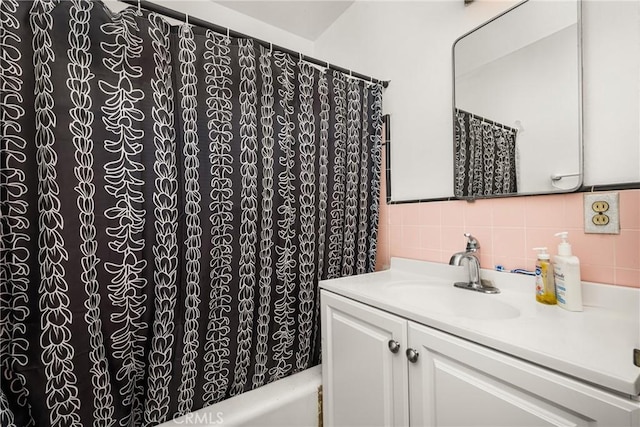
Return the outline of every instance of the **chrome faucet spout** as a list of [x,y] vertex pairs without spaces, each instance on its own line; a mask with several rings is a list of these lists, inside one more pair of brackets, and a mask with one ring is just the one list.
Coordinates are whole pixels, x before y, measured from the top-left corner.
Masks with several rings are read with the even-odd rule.
[[453,254],[450,259],[449,264],[450,265],[456,266],[460,266],[461,264],[460,265],[462,258],[468,253],[466,252],[460,252]]

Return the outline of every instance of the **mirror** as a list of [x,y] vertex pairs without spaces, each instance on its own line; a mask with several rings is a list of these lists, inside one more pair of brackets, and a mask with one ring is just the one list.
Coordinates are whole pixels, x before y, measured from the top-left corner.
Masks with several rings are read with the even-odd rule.
[[519,194],[535,194],[575,191],[582,184],[582,118],[580,36],[580,5],[578,0],[562,1],[527,0],[459,38],[453,46],[454,99],[454,189],[456,197],[469,199]]

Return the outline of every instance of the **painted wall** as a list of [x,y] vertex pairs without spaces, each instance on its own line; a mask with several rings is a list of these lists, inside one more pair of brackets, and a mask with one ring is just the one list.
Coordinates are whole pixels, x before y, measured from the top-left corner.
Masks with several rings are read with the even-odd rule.
[[[392,80],[385,94],[384,110],[392,116],[392,193],[395,201],[431,197],[445,197],[453,194],[453,163],[451,101],[451,46],[456,38],[514,4],[510,1],[477,0],[465,7],[461,0],[437,1],[356,1],[315,43],[315,56],[373,76]],[[640,96],[639,87],[640,65],[640,1],[583,0],[583,60],[585,184],[590,185],[640,181]]]
[[537,254],[531,248],[547,245],[551,254],[557,253],[558,239],[553,235],[560,231],[568,231],[574,255],[580,258],[582,280],[623,286],[640,287],[640,190],[620,191],[620,218],[621,230],[619,235],[584,234],[583,203],[584,193],[531,196],[478,200],[474,202],[451,201],[386,205],[384,193],[381,200],[377,266],[378,271],[388,268],[391,256],[447,263],[452,254],[464,250],[466,243],[463,233],[468,232],[477,237],[481,245],[481,268],[493,269],[498,264],[508,269],[523,268],[533,271]]

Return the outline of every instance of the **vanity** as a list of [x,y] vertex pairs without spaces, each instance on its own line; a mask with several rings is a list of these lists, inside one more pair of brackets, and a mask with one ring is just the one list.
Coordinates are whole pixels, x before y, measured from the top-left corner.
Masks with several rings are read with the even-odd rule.
[[351,277],[321,281],[323,396],[324,425],[331,426],[608,426],[640,426],[640,367],[634,365],[634,349],[640,348],[640,290],[596,284],[583,283],[584,312],[568,312],[557,306],[545,306],[535,301],[532,276],[482,270],[482,277],[501,290],[499,294],[484,294],[454,287],[453,283],[467,278],[467,269],[442,264],[393,258],[390,270]]

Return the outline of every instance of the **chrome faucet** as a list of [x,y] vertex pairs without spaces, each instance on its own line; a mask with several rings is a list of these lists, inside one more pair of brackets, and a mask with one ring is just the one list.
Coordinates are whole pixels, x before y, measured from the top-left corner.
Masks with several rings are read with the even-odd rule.
[[449,263],[450,265],[459,266],[465,261],[468,268],[469,278],[468,282],[457,282],[453,285],[464,289],[472,290],[484,293],[500,293],[499,289],[484,282],[480,277],[480,266],[479,255],[480,245],[478,240],[469,233],[464,233],[465,237],[467,237],[466,251],[456,253],[451,257]]

